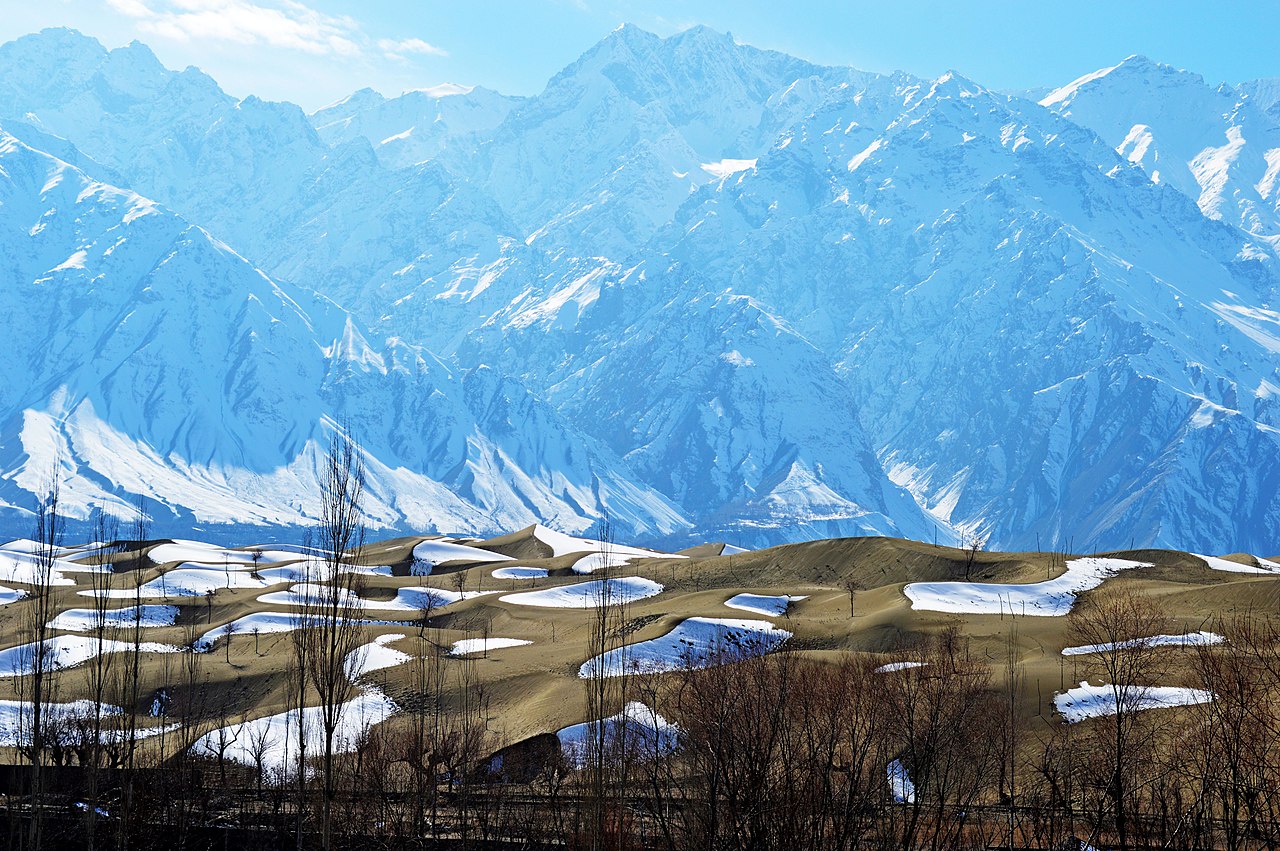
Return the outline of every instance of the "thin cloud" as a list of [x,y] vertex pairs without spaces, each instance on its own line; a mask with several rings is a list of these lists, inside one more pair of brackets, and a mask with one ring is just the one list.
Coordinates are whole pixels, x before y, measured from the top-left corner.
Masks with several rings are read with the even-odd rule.
[[362,32],[358,21],[348,16],[327,15],[295,0],[260,2],[253,0],[107,0],[110,7],[123,16],[133,19],[141,32],[178,42],[222,42],[239,45],[262,46],[320,56],[355,58],[377,51],[388,57],[404,59],[410,56],[447,55],[445,51],[421,39],[381,40],[375,44]]
[[409,38],[400,40],[382,39],[377,42],[377,46],[387,56],[393,58],[403,58],[407,55],[425,55],[445,57],[449,55],[447,51],[418,38]]

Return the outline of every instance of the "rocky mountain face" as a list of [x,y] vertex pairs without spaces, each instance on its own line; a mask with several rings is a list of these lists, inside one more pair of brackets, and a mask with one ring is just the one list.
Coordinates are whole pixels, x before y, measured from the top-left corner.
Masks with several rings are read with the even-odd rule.
[[61,459],[81,514],[145,492],[188,521],[302,524],[314,502],[316,448],[337,420],[360,433],[376,483],[372,520],[385,526],[490,531],[539,520],[577,532],[607,508],[629,535],[672,543],[714,536],[751,546],[827,535],[896,534],[1015,547],[1101,549],[1155,544],[1217,552],[1280,548],[1280,272],[1280,131],[1272,81],[1212,87],[1195,75],[1134,57],[1034,99],[997,94],[952,73],[933,81],[815,65],[699,28],[664,39],[625,25],[527,99],[451,85],[386,98],[367,89],[309,116],[291,105],[231,99],[198,70],[167,71],[142,44],[111,51],[71,31],[49,31],[0,46],[1,257],[10,267],[7,320],[28,331],[0,394],[0,498],[16,513],[52,459]]
[[370,521],[378,525],[499,531],[547,519],[566,528],[586,528],[607,508],[630,533],[672,534],[688,527],[680,511],[653,489],[638,484],[614,454],[580,434],[519,384],[483,366],[461,371],[419,347],[395,340],[373,342],[347,313],[322,296],[268,278],[223,243],[153,201],[92,179],[74,167],[0,132],[0,244],[5,245],[6,285],[0,292],[0,328],[12,342],[0,388],[2,507],[19,514],[56,465],[63,482],[64,504],[73,517],[86,517],[97,507],[124,514],[134,494],[153,500],[162,529],[189,524],[305,525],[314,518],[320,458],[335,427],[350,425],[367,452]]

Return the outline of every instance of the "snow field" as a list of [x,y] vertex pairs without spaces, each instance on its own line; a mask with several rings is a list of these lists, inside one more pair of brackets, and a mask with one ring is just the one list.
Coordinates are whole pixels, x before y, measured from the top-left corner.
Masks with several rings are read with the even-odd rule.
[[900,760],[895,759],[888,764],[887,773],[890,790],[896,803],[914,803],[916,790],[907,770]]
[[372,672],[404,664],[412,659],[412,655],[386,645],[393,642],[405,639],[408,635],[401,633],[393,633],[376,637],[373,641],[351,652],[344,661],[344,667],[348,679],[354,681]]
[[[133,646],[132,642],[104,639],[100,642],[96,637],[73,635],[61,635],[45,640],[42,651],[47,670],[64,670],[78,666],[96,657],[100,648],[103,653],[124,652],[131,650]],[[30,673],[35,662],[36,644],[30,643],[0,650],[0,677],[17,677]],[[141,652],[156,653],[180,653],[182,649],[172,645],[152,642],[144,642],[139,645]]]
[[[0,551],[0,582],[8,582],[29,585],[40,584],[40,573],[42,569],[37,555],[19,550]],[[96,566],[79,564],[56,557],[48,573],[48,584],[59,586],[76,585],[75,580],[63,574],[70,572],[90,572],[100,569]]]
[[[532,537],[552,548],[554,558],[577,553],[600,553],[602,545],[599,541],[587,538],[577,537],[553,530],[541,525],[536,525]],[[609,544],[607,548],[610,554],[628,558],[686,558],[685,556],[663,553],[653,550],[614,544]]]
[[148,599],[171,597],[202,597],[209,593],[224,589],[262,589],[276,583],[264,579],[255,579],[247,572],[235,569],[227,570],[220,567],[184,567],[171,570],[134,588],[116,588],[99,591],[94,589],[78,591],[79,596],[130,599],[137,597]]
[[962,582],[928,582],[907,584],[903,592],[912,602],[912,609],[960,614],[1005,614],[1035,616],[1065,616],[1070,612],[1079,593],[1098,587],[1106,579],[1123,570],[1153,566],[1148,563],[1113,558],[1085,557],[1068,561],[1065,572],[1059,577],[1041,582],[1025,584]]
[[568,763],[577,768],[583,767],[588,763],[590,743],[599,733],[599,725],[604,724],[605,749],[617,748],[620,737],[633,757],[656,757],[665,755],[676,749],[679,729],[643,703],[631,701],[618,713],[601,720],[584,722],[561,729],[556,734],[560,742],[563,756]]
[[[307,707],[300,712],[296,709],[234,724],[209,732],[194,743],[192,752],[199,755],[224,758],[252,767],[260,766],[265,776],[284,777],[297,767],[299,734],[305,738],[307,753],[313,755],[323,752],[324,741],[320,707]],[[376,689],[367,689],[355,698],[342,704],[335,736],[335,751],[341,753],[353,751],[369,728],[385,720],[398,710],[392,699]]]
[[657,582],[639,577],[628,577],[592,581],[532,591],[509,594],[500,597],[499,601],[516,605],[549,608],[564,608],[587,609],[596,606],[607,593],[609,605],[617,605],[655,596],[664,590],[664,586]]
[[632,557],[613,552],[608,553],[595,553],[583,556],[572,564],[572,571],[579,574],[589,574],[598,570],[626,566]]
[[[286,632],[301,628],[306,628],[321,622],[321,616],[308,613],[258,612],[247,615],[210,630],[194,642],[195,649],[201,652],[206,652],[212,649],[218,640],[227,637],[229,626],[231,635],[252,634],[268,634]],[[357,623],[366,626],[407,626],[403,622],[374,620],[362,620]]]
[[615,676],[636,673],[657,673],[710,667],[772,652],[792,637],[792,633],[778,628],[768,621],[693,617],[683,621],[666,635],[611,650],[584,663],[579,669],[579,678],[589,678],[596,675]]
[[[24,701],[0,700],[0,747],[16,747],[30,742],[32,703]],[[52,703],[44,705],[44,712],[51,721],[51,730],[63,729],[69,726],[60,722],[94,717],[95,703],[89,700],[78,700],[67,703]],[[122,715],[123,711],[120,707],[104,703],[101,708],[103,719]]]
[[772,596],[747,593],[740,593],[731,598],[723,604],[727,607],[773,617],[784,615],[788,610],[790,603],[808,599],[807,595],[790,595]]
[[507,561],[514,561],[512,557],[474,547],[438,540],[428,540],[415,545],[413,552],[414,559],[433,567],[451,562],[484,563]]
[[915,661],[902,661],[885,664],[874,669],[873,673],[887,673],[923,667],[927,665],[927,663]]
[[1259,558],[1260,566],[1254,566],[1242,564],[1218,557],[1209,556],[1191,553],[1196,557],[1204,561],[1209,568],[1217,571],[1237,573],[1260,574],[1273,574],[1280,573],[1280,564],[1264,559]]
[[160,544],[148,550],[148,557],[157,564],[180,562],[188,562],[218,566],[226,564],[241,567],[253,567],[255,553],[260,554],[258,563],[267,566],[278,563],[302,560],[303,556],[295,552],[257,548],[246,550],[224,548],[209,543],[191,540],[176,540],[171,543]]
[[1218,645],[1225,641],[1224,637],[1213,632],[1201,631],[1194,633],[1175,635],[1164,634],[1118,642],[1068,647],[1063,649],[1062,654],[1066,656],[1084,655],[1118,649],[1133,649],[1155,647],[1180,647]]
[[[143,605],[104,610],[101,614],[102,625],[109,629],[120,629],[137,625],[146,628],[170,626],[174,624],[179,614],[179,607],[170,605]],[[46,625],[50,628],[63,631],[82,632],[95,631],[99,625],[99,612],[90,609],[69,609],[60,613]]]
[[548,575],[548,570],[544,568],[517,566],[494,569],[491,576],[496,579],[529,579],[546,578]]
[[1209,691],[1191,688],[1167,686],[1133,686],[1091,685],[1086,681],[1082,681],[1079,686],[1058,694],[1054,698],[1055,709],[1070,723],[1116,714],[1121,706],[1127,710],[1143,710],[1167,708],[1207,703],[1215,699],[1215,695]]
[[530,645],[532,642],[527,640],[508,638],[481,638],[479,639],[465,639],[454,642],[449,651],[450,655],[461,656],[498,649]]
[[[363,610],[419,612],[428,607],[437,609],[465,600],[496,593],[492,591],[458,591],[425,587],[398,588],[394,597],[389,600],[372,600],[356,596],[344,591],[341,604]],[[323,605],[331,589],[315,583],[301,583],[285,591],[268,593],[257,598],[259,602],[271,605],[299,608],[308,608]]]

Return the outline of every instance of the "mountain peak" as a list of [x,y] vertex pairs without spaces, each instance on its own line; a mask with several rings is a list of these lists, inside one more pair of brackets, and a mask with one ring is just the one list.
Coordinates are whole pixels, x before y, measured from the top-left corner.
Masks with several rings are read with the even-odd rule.
[[714,44],[737,45],[731,33],[718,31],[702,24],[696,24],[663,40],[673,44],[703,44],[710,45]]
[[1090,88],[1104,80],[1112,84],[1133,85],[1157,85],[1180,84],[1201,87],[1205,85],[1203,78],[1198,74],[1155,61],[1141,54],[1132,54],[1115,65],[1086,74],[1052,92],[1040,101],[1040,105],[1048,107],[1069,103],[1079,92]]

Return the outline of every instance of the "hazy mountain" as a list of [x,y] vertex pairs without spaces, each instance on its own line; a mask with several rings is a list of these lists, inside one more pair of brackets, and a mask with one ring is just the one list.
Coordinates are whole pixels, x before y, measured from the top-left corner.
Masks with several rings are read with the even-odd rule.
[[500,531],[543,519],[568,528],[587,528],[606,507],[622,527],[646,536],[665,536],[686,526],[678,511],[656,493],[636,484],[610,451],[583,438],[522,387],[484,367],[460,372],[420,348],[397,341],[371,342],[355,321],[327,299],[272,280],[207,233],[142,196],[95,181],[68,164],[0,132],[0,246],[4,244],[8,283],[1,293],[0,327],[11,342],[0,391],[4,438],[0,448],[0,507],[22,510],[56,464],[62,469],[64,503],[73,516],[86,517],[96,506],[124,512],[130,495],[143,494],[162,505],[158,518],[164,527],[184,522],[300,524],[315,516],[319,457],[336,422],[349,422],[368,452],[370,520],[380,525]]
[[[169,206],[143,217],[192,234],[175,255],[159,237],[128,267],[88,249],[81,266],[66,261],[125,225],[120,200],[91,233],[70,212],[85,201],[45,203],[33,188],[14,194],[0,256],[39,257],[14,265],[18,294],[47,312],[21,326],[40,329],[16,367],[38,391],[0,393],[7,469],[24,469],[20,447],[45,415],[51,435],[91,409],[120,438],[153,448],[137,486],[254,474],[256,502],[226,508],[225,517],[278,523],[298,481],[261,477],[272,463],[293,470],[331,418],[361,412],[371,454],[380,461],[380,510],[389,521],[488,528],[533,517],[580,528],[607,502],[643,535],[728,537],[753,543],[864,533],[987,537],[992,545],[1106,547],[1153,543],[1203,550],[1273,550],[1280,513],[1280,277],[1278,273],[1280,133],[1268,80],[1229,88],[1135,56],[1033,100],[997,94],[952,73],[931,81],[813,65],[700,27],[665,39],[624,25],[526,99],[452,85],[387,98],[366,89],[309,117],[293,105],[231,99],[199,71],[168,72],[139,44],[113,51],[70,31],[47,31],[0,47],[0,115],[28,145]],[[184,378],[192,356],[178,344],[120,352],[115,367],[146,391],[95,401],[113,334],[63,321],[76,310],[32,295],[68,275],[88,292],[112,284],[114,314],[161,329],[208,322],[215,373]],[[146,279],[181,260],[183,296],[153,316]],[[144,415],[150,401],[185,392],[193,413]],[[272,306],[261,328],[236,320],[250,296]],[[95,456],[83,467],[127,491]],[[67,232],[45,250],[38,223]],[[56,393],[76,369],[87,376],[74,393]]]

